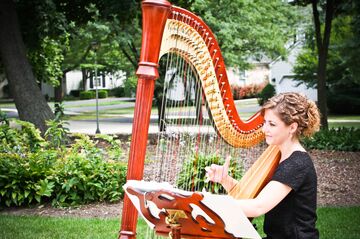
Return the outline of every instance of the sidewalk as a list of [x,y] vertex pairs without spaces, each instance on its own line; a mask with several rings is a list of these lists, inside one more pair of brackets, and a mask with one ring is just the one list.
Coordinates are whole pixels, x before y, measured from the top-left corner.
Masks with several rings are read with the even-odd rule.
[[[126,134],[130,135],[132,132],[133,115],[121,115],[116,118],[111,118],[99,119],[99,129],[101,134]],[[91,120],[72,120],[66,121],[69,123],[68,127],[72,133],[80,133],[91,134],[89,135],[95,134],[96,128],[97,128],[96,123],[96,119]],[[158,133],[157,117],[156,115],[152,115],[151,117],[149,129],[149,133]]]

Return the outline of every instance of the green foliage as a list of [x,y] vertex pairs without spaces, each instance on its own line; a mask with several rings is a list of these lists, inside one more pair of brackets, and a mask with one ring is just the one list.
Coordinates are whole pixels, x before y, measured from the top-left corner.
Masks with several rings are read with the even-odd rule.
[[45,135],[47,142],[42,138],[39,132],[32,124],[16,120],[20,128],[12,128],[7,124],[0,124],[0,205],[13,206],[28,205],[34,203],[52,202],[55,206],[77,205],[94,201],[117,201],[123,196],[122,186],[126,179],[126,164],[119,160],[122,154],[118,141],[109,136],[98,137],[107,141],[111,146],[100,149],[88,136],[77,134],[74,143],[63,147],[66,142],[68,132],[61,121],[48,121],[49,128]]
[[328,105],[329,111],[333,114],[360,114],[360,84],[359,86],[355,85],[347,85],[345,89],[345,87],[339,87],[333,88],[329,91],[328,98]]
[[107,90],[99,90],[98,93],[98,98],[107,98],[108,97],[108,93]]
[[55,120],[59,120],[63,118],[65,114],[64,112],[65,110],[64,104],[62,103],[56,103],[55,102],[54,107]]
[[95,92],[93,91],[81,91],[79,95],[81,100],[92,99],[96,98],[95,97]]
[[53,148],[59,148],[63,145],[65,146],[68,142],[69,141],[68,136],[70,132],[68,128],[64,126],[69,124],[68,123],[62,120],[48,120],[50,121],[46,121],[48,128],[44,134],[45,138],[48,142],[50,147]]
[[110,90],[109,95],[117,97],[124,97],[125,95],[125,91],[124,87],[120,86],[122,87],[118,87],[111,89],[111,92]]
[[130,76],[125,80],[124,85],[125,96],[128,97],[134,97],[136,92],[137,82],[137,77],[135,76]]
[[5,112],[1,111],[1,108],[0,110],[0,125],[3,124],[7,124],[8,126],[9,122],[9,118],[8,120],[7,115]]
[[50,39],[49,37],[45,37],[42,41],[39,49],[30,53],[29,57],[34,67],[34,72],[38,80],[46,82],[55,87],[60,85],[59,79],[62,79],[63,73],[61,69],[61,65],[64,59],[61,42],[58,40]]
[[64,59],[63,51],[68,47],[69,34],[67,30],[68,25],[63,11],[58,11],[54,1],[17,1],[16,6],[21,32],[24,37],[24,41],[27,48],[26,51],[36,77],[39,81],[48,83],[54,86],[59,86],[59,81],[63,75],[61,67]]
[[119,160],[122,155],[123,155],[123,151],[121,147],[120,148],[121,142],[119,139],[115,139],[113,136],[107,135],[97,134],[95,137],[95,139],[100,139],[105,141],[111,145],[107,147],[107,158],[111,160]]
[[[80,68],[84,71],[91,71],[96,68],[99,70],[106,72],[116,72],[120,70],[131,72],[131,64],[124,54],[121,47],[123,44],[123,37],[124,31],[122,30],[123,22],[119,22],[119,18],[123,18],[128,16],[128,9],[126,9],[127,13],[120,17],[119,12],[125,11],[122,9],[116,9],[113,14],[109,14],[116,5],[122,5],[122,3],[113,4],[97,5],[83,1],[80,7],[87,17],[82,19],[84,21],[74,21],[70,32],[73,37],[70,39],[69,50],[65,52],[63,68],[68,70]],[[137,20],[132,18],[133,22],[131,28],[138,29]],[[98,47],[96,50],[92,47],[94,42],[97,42]],[[129,48],[129,42],[125,41],[126,48]],[[133,37],[133,35],[127,35],[126,38],[129,39]],[[140,46],[141,37],[138,40]],[[107,17],[103,14],[108,14]],[[78,3],[74,3],[76,6]]]
[[[125,184],[126,176],[126,168],[125,164],[118,161],[110,160],[104,160],[101,150],[95,147],[90,149],[91,142],[87,139],[78,141],[75,146],[70,152],[62,161],[59,160],[53,169],[53,173],[49,178],[55,182],[53,205],[58,206],[77,205],[94,201],[115,201],[120,199],[123,195],[122,185]],[[76,148],[79,152],[73,150]],[[86,145],[79,145],[83,143]]]
[[226,65],[237,67],[244,69],[249,66],[248,59],[260,59],[265,55],[273,59],[277,57],[286,55],[285,44],[293,33],[294,26],[297,19],[301,19],[301,16],[296,16],[295,8],[290,7],[285,1],[257,1],[235,0],[223,0],[220,5],[218,1],[208,0],[194,0],[191,9],[207,23],[216,36],[225,59]]
[[[205,181],[205,173],[206,175],[205,167],[215,164],[222,165],[225,161],[217,155],[202,155],[197,154],[188,159],[183,165],[176,183],[177,187],[181,189],[194,191],[195,190],[202,190],[203,188],[210,192],[218,194],[219,193],[226,193],[225,189],[218,183],[208,182]],[[235,178],[241,178],[243,172],[243,168],[238,165],[235,161],[231,161],[229,168],[229,175]]]
[[58,155],[56,151],[50,150],[34,153],[32,151],[22,155],[14,153],[0,153],[0,204],[8,206],[17,205],[17,206],[30,204],[34,201],[41,202],[49,198],[51,194],[54,183],[50,182],[46,179],[50,172],[51,167]]
[[[341,17],[334,18],[332,24],[332,33],[330,37],[329,49],[327,61],[326,74],[326,87],[329,94],[327,96],[328,106],[331,113],[347,113],[357,114],[359,111],[359,94],[360,84],[359,57],[359,41],[358,39],[360,35],[358,18],[351,4],[347,4],[339,3]],[[309,29],[307,33],[309,37],[304,48],[297,57],[296,63],[294,69],[296,77],[299,81],[307,86],[313,87],[317,87],[317,79],[318,51],[314,46],[314,29]],[[352,9],[346,9],[350,7]]]
[[332,128],[328,130],[322,130],[318,132],[311,138],[306,138],[302,139],[304,146],[309,149],[331,150],[342,151],[360,151],[360,129],[356,128],[349,128],[344,127],[340,128]]
[[22,154],[28,151],[33,152],[38,150],[46,144],[45,140],[43,139],[39,130],[34,127],[34,125],[28,122],[22,121],[16,119],[12,119],[12,122],[19,128],[14,128],[10,127],[10,124],[0,124],[0,152],[9,153],[13,153]]
[[263,105],[265,102],[276,94],[276,92],[275,88],[272,84],[268,83],[258,95],[258,99],[259,105]]

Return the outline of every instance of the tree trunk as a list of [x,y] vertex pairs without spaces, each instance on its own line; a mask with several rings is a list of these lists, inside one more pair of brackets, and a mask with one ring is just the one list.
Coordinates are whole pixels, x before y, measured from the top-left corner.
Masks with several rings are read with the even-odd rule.
[[14,1],[10,0],[0,0],[0,55],[4,64],[5,70],[9,83],[11,93],[14,98],[15,104],[18,111],[19,117],[22,120],[31,122],[44,133],[47,128],[45,120],[53,119],[54,115],[47,103],[38,86],[30,64],[26,56],[25,46],[21,35]]
[[66,75],[65,73],[61,79],[59,79],[59,86],[55,87],[54,90],[54,99],[55,97],[54,101],[57,102],[61,103],[63,100],[66,90]]
[[319,13],[317,9],[317,1],[313,0],[312,3],[314,21],[315,29],[316,42],[318,51],[318,60],[317,77],[318,81],[317,85],[318,89],[317,88],[318,96],[318,106],[320,110],[321,114],[321,127],[324,129],[328,129],[327,99],[326,86],[326,70],[328,54],[328,50],[330,41],[331,27],[334,11],[334,4],[333,0],[328,0],[326,4],[325,22],[324,33],[322,38]]
[[319,53],[318,60],[317,78],[318,80],[317,86],[318,102],[318,106],[320,110],[321,114],[321,128],[326,129],[328,129],[327,114],[327,103],[326,82],[326,59],[323,58],[325,58],[324,53]]
[[88,72],[84,69],[82,69],[82,88],[81,90],[85,91],[87,90],[86,85],[87,87]]

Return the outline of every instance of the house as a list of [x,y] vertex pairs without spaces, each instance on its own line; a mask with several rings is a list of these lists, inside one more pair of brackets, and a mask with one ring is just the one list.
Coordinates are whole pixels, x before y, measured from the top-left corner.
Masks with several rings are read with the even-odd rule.
[[[109,73],[99,72],[97,77],[97,81],[95,81],[94,74],[91,74],[83,80],[83,71],[77,70],[66,73],[65,83],[63,87],[64,93],[66,95],[70,95],[72,91],[86,90],[95,90],[96,88],[99,90],[103,89],[110,90],[122,86],[124,81],[126,78],[126,73],[121,71],[114,73]],[[42,82],[41,88],[43,95],[47,95],[48,97],[53,98],[54,96],[54,88],[48,84]]]
[[302,48],[302,45],[300,41],[298,41],[289,48],[289,54],[286,60],[284,60],[280,57],[276,59],[269,64],[270,72],[269,78],[272,80],[270,81],[275,87],[277,93],[288,92],[297,92],[302,93],[312,100],[317,102],[317,90],[314,88],[307,88],[304,83],[299,85],[299,81],[296,81],[294,71],[293,73],[293,68],[296,61],[297,56],[300,52]]
[[266,58],[265,58],[260,61],[253,61],[251,62],[253,66],[251,69],[241,72],[235,70],[231,68],[227,70],[229,81],[231,85],[235,84],[241,86],[252,84],[260,84],[267,81],[274,85],[277,93],[288,92],[300,92],[307,96],[310,99],[317,101],[317,90],[314,88],[308,88],[303,84],[299,85],[299,81],[296,81],[294,71],[293,73],[293,68],[295,64],[297,56],[300,52],[302,48],[302,41],[296,41],[295,43],[290,45],[288,48],[289,53],[287,58],[283,59],[280,57],[272,61]]

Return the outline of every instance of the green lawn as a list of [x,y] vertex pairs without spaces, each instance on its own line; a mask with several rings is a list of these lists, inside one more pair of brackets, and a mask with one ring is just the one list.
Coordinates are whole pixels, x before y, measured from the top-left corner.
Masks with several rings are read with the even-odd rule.
[[[32,216],[16,216],[0,215],[0,239],[12,239],[16,238],[29,239],[52,239],[63,238],[70,239],[87,238],[91,239],[102,238],[106,239],[117,238],[120,225],[118,218],[112,219],[94,219],[72,218],[59,218]],[[360,238],[360,207],[345,207],[341,208],[318,208],[318,221],[317,226],[320,232],[320,239],[355,239]],[[138,239],[146,239],[147,225],[143,220],[139,220],[137,234],[138,232]],[[263,217],[253,221],[257,226],[261,235],[264,236],[261,230]]]

